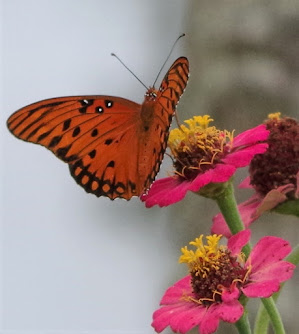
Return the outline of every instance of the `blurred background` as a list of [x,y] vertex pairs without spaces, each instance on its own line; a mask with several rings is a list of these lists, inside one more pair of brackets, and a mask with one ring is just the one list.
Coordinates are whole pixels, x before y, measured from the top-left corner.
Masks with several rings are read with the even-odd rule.
[[[162,75],[179,55],[189,57],[191,75],[187,88],[177,110],[181,120],[197,115],[210,114],[217,127],[240,132],[261,123],[269,113],[279,111],[284,115],[298,118],[299,96],[299,1],[249,1],[151,0],[85,0],[3,0],[1,4],[2,59],[1,144],[1,261],[1,299],[0,332],[5,334],[30,333],[114,333],[152,333],[151,316],[166,288],[187,273],[186,268],[177,262],[181,247],[200,234],[208,234],[213,216],[218,210],[213,201],[190,194],[182,201],[170,207],[146,209],[138,199],[112,201],[85,193],[74,181],[69,174],[67,166],[42,147],[19,141],[8,132],[5,123],[11,113],[23,106],[48,97],[88,94],[103,94],[120,96],[142,103],[145,88],[109,53],[114,52],[148,85],[152,84],[174,41],[184,31],[187,36],[179,41]],[[298,219],[268,213],[253,225],[253,241],[267,234],[275,235],[288,239],[294,247],[298,243],[299,229]],[[299,298],[298,282],[299,276],[297,270],[293,280],[287,283],[279,300],[279,304],[288,334],[298,334],[299,320],[295,313]],[[159,177],[165,176],[171,169],[170,159],[165,157]],[[218,333],[237,333],[233,327],[222,323]],[[252,321],[260,301],[251,300],[249,304]],[[237,190],[238,201],[245,200],[252,193],[244,190]],[[235,185],[246,176],[246,169],[236,174]]]

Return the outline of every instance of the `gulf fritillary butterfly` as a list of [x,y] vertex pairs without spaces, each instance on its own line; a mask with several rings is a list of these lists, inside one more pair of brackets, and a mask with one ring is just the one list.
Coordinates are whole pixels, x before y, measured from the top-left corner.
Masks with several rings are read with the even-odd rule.
[[108,96],[80,96],[51,98],[34,103],[20,109],[10,116],[7,122],[8,128],[17,138],[44,146],[49,149],[60,159],[69,164],[70,172],[73,178],[89,193],[114,199],[120,197],[128,200],[133,196],[139,196],[146,192],[155,178],[159,170],[167,144],[169,129],[176,106],[186,86],[189,73],[189,63],[185,57],[180,57],[172,65],[165,76],[158,91],[153,87],[148,88],[142,105],[123,98]]

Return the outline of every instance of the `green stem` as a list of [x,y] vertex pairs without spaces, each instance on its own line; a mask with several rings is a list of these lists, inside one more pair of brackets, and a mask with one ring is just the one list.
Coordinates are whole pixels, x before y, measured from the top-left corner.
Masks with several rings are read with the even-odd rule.
[[[222,214],[232,234],[235,234],[243,230],[244,230],[244,225],[241,219],[238,209],[236,200],[234,194],[234,189],[231,181],[226,183],[226,188],[217,196],[216,200]],[[244,307],[244,312],[241,318],[237,321],[235,325],[237,327],[239,334],[250,334],[251,330],[247,312]],[[252,247],[248,244],[243,247],[242,250],[247,258],[249,255]],[[245,296],[242,302],[243,306],[247,303],[248,299]]]
[[[231,182],[229,180],[226,187],[216,199],[217,203],[224,218],[232,234],[235,234],[245,229],[239,213],[236,201],[234,194],[234,190]],[[250,245],[247,244],[243,249],[244,254],[248,257],[250,253],[251,249]]]
[[[261,304],[259,308],[255,323],[254,332],[256,334],[267,334],[270,320],[269,316],[264,306]],[[293,250],[291,253],[285,260],[296,265],[299,263],[299,243]],[[276,302],[279,296],[281,291],[284,284],[285,283],[281,284],[280,291],[275,293],[272,297],[275,302]]]
[[271,320],[275,333],[276,334],[285,334],[285,332],[282,320],[275,303],[272,297],[268,298],[263,298],[261,299],[264,306]]
[[237,328],[239,333],[242,334],[251,334],[251,330],[248,318],[247,311],[244,311],[243,315],[242,316],[239,320],[235,325]]
[[235,325],[237,328],[239,333],[242,334],[251,334],[251,330],[250,325],[248,318],[247,310],[245,308],[248,298],[243,295],[240,299],[239,301],[240,301],[244,308],[244,312],[242,316],[235,324]]

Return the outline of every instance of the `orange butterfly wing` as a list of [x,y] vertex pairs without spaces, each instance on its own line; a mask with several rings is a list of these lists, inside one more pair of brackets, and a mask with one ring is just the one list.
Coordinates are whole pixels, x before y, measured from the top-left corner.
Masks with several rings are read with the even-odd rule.
[[[98,196],[106,196],[112,199],[119,197],[127,199],[145,192],[155,177],[159,169],[167,143],[168,131],[173,113],[180,96],[185,88],[188,76],[188,62],[186,58],[179,58],[172,66],[165,77],[155,100],[148,105],[146,101],[141,105],[119,97],[101,96],[83,96],[54,98],[41,101],[22,108],[13,114],[7,121],[8,128],[15,136],[23,140],[45,146],[49,149],[59,158],[69,164],[71,174],[75,179],[85,190]],[[147,113],[152,117],[147,117]]]
[[[159,171],[167,144],[169,133],[169,128],[178,102],[186,87],[189,75],[189,63],[186,57],[179,57],[172,65],[162,81],[159,90],[156,92],[157,96],[153,104],[153,119],[148,131],[143,133],[142,140],[140,140],[139,159],[139,175],[144,177],[143,183],[144,190],[148,190],[156,175]],[[152,113],[147,108],[146,98],[142,106],[146,115]]]

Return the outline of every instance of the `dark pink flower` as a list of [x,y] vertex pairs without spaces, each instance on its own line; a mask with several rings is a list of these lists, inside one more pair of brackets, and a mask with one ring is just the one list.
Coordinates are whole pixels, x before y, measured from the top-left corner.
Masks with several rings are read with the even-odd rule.
[[173,155],[175,171],[174,175],[169,177],[158,180],[153,184],[148,193],[140,198],[145,201],[146,207],[151,207],[155,205],[162,207],[175,203],[183,199],[188,191],[199,192],[203,195],[209,197],[213,197],[217,190],[212,187],[219,187],[215,184],[227,182],[232,176],[238,168],[247,166],[256,154],[264,153],[268,146],[266,143],[260,143],[260,141],[265,141],[270,133],[263,124],[244,132],[233,138],[233,134],[225,130],[222,131],[208,125],[212,121],[207,115],[202,117],[198,116],[186,121],[189,127],[183,125],[179,128],[171,131],[168,144]]
[[217,245],[221,236],[214,235],[207,237],[208,245],[202,244],[202,236],[189,244],[196,246],[195,252],[183,247],[180,262],[186,262],[189,267],[190,274],[180,280],[168,289],[160,302],[161,308],[154,312],[152,325],[159,334],[169,325],[174,332],[183,334],[198,325],[200,334],[208,334],[213,333],[217,330],[220,320],[233,323],[239,320],[243,313],[243,307],[238,300],[241,294],[251,297],[266,298],[279,290],[280,283],[291,278],[295,265],[282,260],[291,250],[289,243],[281,238],[268,236],[261,239],[254,247],[247,261],[244,261],[244,256],[241,252],[242,247],[250,240],[250,230],[244,230],[231,237],[228,241],[227,247]]
[[[287,209],[282,208],[280,212],[299,216],[299,125],[296,120],[289,118],[284,118],[280,119],[280,113],[268,115],[270,119],[265,122],[270,134],[268,140],[269,148],[265,153],[256,155],[251,161],[249,169],[250,176],[240,184],[239,188],[251,188],[255,190],[255,194],[248,200],[242,203],[238,206],[241,217],[246,228],[260,216],[264,213],[273,209],[278,210],[279,203],[290,202]],[[213,219],[212,233],[224,234],[228,238],[231,234],[225,221],[222,215],[218,214]]]
[[[279,204],[284,202],[288,200],[287,193],[295,193],[295,186],[292,184],[288,184],[269,191],[265,197],[257,193],[253,194],[249,199],[238,205],[238,209],[245,228],[247,228],[264,213],[270,210],[275,208]],[[220,213],[213,217],[213,222],[211,230],[211,233],[221,234],[228,238],[232,235],[224,219],[223,215]],[[239,188],[253,188],[249,183],[249,176],[240,184]],[[299,171],[297,176],[299,182]]]

